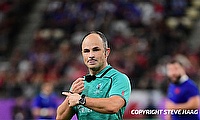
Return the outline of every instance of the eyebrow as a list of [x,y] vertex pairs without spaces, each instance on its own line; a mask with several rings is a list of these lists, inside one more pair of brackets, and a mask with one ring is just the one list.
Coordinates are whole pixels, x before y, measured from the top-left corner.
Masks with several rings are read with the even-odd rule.
[[93,48],[91,49],[99,49],[100,51],[100,47],[95,47]]
[[[96,47],[92,48],[92,50],[101,50],[101,48],[99,47]],[[84,49],[82,50],[85,51],[89,50],[90,49],[86,48]]]

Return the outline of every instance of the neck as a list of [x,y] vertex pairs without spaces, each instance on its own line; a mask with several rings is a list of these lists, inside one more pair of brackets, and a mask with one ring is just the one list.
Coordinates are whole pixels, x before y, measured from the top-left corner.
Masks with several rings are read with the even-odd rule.
[[93,68],[89,69],[89,73],[92,75],[96,75],[97,74],[107,66],[109,64],[105,64],[103,67],[95,68]]
[[172,83],[176,84],[180,84],[183,83],[188,80],[189,77],[185,74],[185,75],[180,76],[177,80],[178,81]]

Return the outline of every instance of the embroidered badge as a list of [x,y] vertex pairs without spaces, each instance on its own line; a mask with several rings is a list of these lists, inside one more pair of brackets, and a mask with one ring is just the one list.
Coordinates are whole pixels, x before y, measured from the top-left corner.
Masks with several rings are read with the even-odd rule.
[[99,90],[101,86],[101,83],[97,85],[96,88]]
[[176,93],[174,94],[179,94],[180,92],[180,88],[175,88],[174,92]]
[[100,82],[96,87],[96,91],[93,93],[98,94],[103,91],[100,90],[100,89],[102,85]]

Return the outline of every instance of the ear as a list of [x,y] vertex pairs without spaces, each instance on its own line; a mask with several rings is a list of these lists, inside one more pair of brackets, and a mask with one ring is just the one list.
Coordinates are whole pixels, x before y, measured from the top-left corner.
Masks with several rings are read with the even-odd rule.
[[108,57],[110,53],[110,48],[107,48],[105,52],[105,57]]

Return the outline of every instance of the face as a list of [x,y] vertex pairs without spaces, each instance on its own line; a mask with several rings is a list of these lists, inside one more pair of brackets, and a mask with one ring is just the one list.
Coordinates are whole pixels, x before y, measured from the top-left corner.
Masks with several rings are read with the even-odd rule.
[[106,48],[108,49],[105,50],[103,42],[101,38],[98,34],[93,33],[89,35],[83,40],[82,45],[82,54],[85,65],[89,68],[89,70],[94,72],[95,71],[97,72],[103,69],[107,64],[107,59],[109,52],[110,49]]
[[182,74],[182,71],[183,69],[181,65],[177,63],[172,63],[174,64],[167,64],[167,75],[169,78],[171,82],[176,83],[178,82]]
[[53,85],[50,83],[46,83],[42,85],[42,92],[46,95],[52,94],[51,93],[53,90]]

